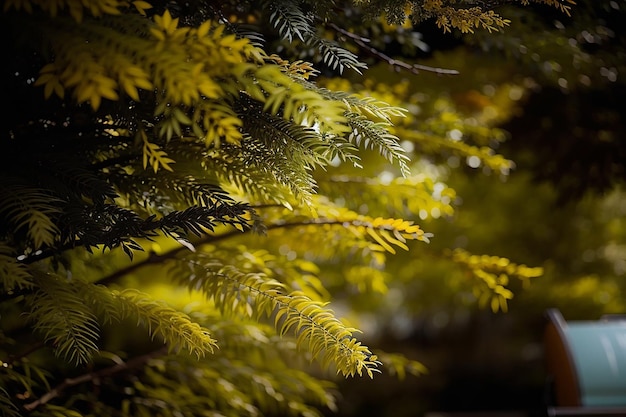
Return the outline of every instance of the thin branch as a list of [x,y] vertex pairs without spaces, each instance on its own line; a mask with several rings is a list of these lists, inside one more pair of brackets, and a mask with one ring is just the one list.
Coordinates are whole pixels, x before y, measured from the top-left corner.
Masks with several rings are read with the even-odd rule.
[[370,43],[371,41],[369,38],[360,36],[354,33],[348,31],[331,22],[326,23],[335,30],[345,36],[355,41],[357,41],[365,43]]
[[[181,246],[161,254],[157,254],[152,251],[146,259],[131,264],[126,267],[116,271],[109,275],[101,278],[94,282],[95,283],[103,285],[109,284],[136,270],[148,265],[161,263],[165,260],[173,258],[179,253],[190,249],[186,246],[181,244]],[[199,246],[231,237],[243,233],[238,230],[231,230],[231,231],[218,235],[209,235],[193,243],[194,246]]]
[[[49,258],[68,250],[83,246],[88,249],[99,245],[103,245],[105,249],[111,249],[119,246],[123,246],[125,239],[144,238],[149,239],[158,235],[159,230],[166,234],[172,234],[167,229],[168,226],[166,221],[175,214],[184,214],[192,211],[209,210],[202,206],[192,206],[187,209],[182,211],[158,218],[151,216],[145,219],[139,219],[140,222],[135,225],[134,235],[128,236],[127,230],[122,231],[127,235],[122,235],[120,231],[121,226],[112,227],[105,233],[99,236],[100,242],[92,243],[88,242],[84,242],[79,239],[69,241],[57,247],[53,247],[41,249],[32,254],[20,256],[17,260],[25,264],[30,264],[44,259]],[[229,224],[235,224],[240,217],[241,213],[227,213],[221,214],[217,212],[218,208],[224,207],[224,203],[222,206],[215,205],[213,217],[215,223]],[[233,207],[242,207],[242,211],[247,209],[248,205],[236,203]],[[117,241],[115,244],[107,243]],[[229,219],[234,217],[234,221]],[[173,227],[178,227],[175,223]]]
[[125,362],[121,362],[107,368],[104,368],[98,371],[86,373],[73,378],[68,378],[33,402],[24,405],[24,409],[30,412],[56,398],[67,388],[91,381],[96,381],[101,378],[111,376],[131,369],[140,367],[146,363],[151,359],[162,355],[167,352],[167,347],[163,347],[156,350],[140,356],[135,357]]
[[386,62],[395,68],[408,71],[414,74],[419,74],[420,71],[432,72],[441,75],[458,75],[459,71],[451,69],[440,68],[417,64],[410,64],[398,59],[394,59],[368,44],[370,40],[352,33],[341,28],[333,23],[329,23],[328,25],[341,34],[349,38],[360,47],[376,57]]
[[[126,275],[136,270],[148,265],[158,264],[166,260],[173,258],[180,253],[190,249],[186,246],[181,246],[161,254],[151,253],[146,259],[136,262],[109,275],[101,278],[93,283],[104,285],[112,283]],[[288,222],[279,222],[272,224],[266,226],[266,230],[311,225],[343,224],[344,221],[328,219],[315,219],[310,221]],[[209,235],[197,241],[193,242],[193,246],[201,246],[242,234],[242,232],[237,230],[233,230],[219,235]]]

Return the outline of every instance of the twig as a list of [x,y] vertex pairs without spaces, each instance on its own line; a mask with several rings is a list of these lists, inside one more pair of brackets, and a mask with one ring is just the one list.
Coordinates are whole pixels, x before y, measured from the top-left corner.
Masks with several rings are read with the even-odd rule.
[[[161,254],[151,253],[148,258],[141,261],[136,262],[109,275],[101,278],[93,283],[103,285],[109,284],[136,270],[148,265],[161,263],[165,260],[174,258],[177,254],[189,249],[185,246],[181,246]],[[343,221],[319,219],[308,221],[290,222],[280,222],[272,224],[266,226],[266,230],[312,225],[335,224],[342,224]],[[239,235],[243,233],[237,230],[233,230],[219,235],[208,235],[198,241],[193,242],[194,246],[200,246]]]
[[151,359],[165,354],[167,350],[166,346],[156,350],[140,356],[135,357],[125,362],[117,363],[111,367],[105,368],[95,372],[89,372],[73,378],[68,378],[46,393],[36,400],[23,406],[26,411],[32,411],[36,408],[45,404],[57,397],[67,388],[87,382],[91,381],[95,381],[101,378],[110,376],[134,368],[136,368],[146,363]]
[[458,75],[459,71],[455,70],[428,66],[419,64],[410,64],[398,59],[394,59],[368,44],[370,41],[369,39],[352,33],[341,28],[333,23],[329,23],[328,25],[341,34],[349,38],[360,47],[366,50],[376,57],[386,62],[395,68],[406,70],[414,74],[417,74],[422,71],[432,72],[441,75]]
[[[147,258],[141,261],[136,262],[109,275],[101,278],[93,283],[104,285],[109,284],[130,273],[145,266],[152,264],[157,264],[172,258],[182,251],[189,250],[188,246],[181,245],[181,246],[161,254],[157,254],[152,251]],[[208,235],[200,240],[193,243],[195,246],[199,246],[237,235],[243,233],[237,230],[233,230],[220,235]]]

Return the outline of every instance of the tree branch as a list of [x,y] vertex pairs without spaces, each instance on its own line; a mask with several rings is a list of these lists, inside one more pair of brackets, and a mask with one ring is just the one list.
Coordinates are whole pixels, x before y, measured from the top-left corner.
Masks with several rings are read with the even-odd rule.
[[46,393],[36,400],[23,406],[25,410],[30,412],[56,398],[67,388],[87,382],[91,381],[95,381],[101,378],[111,376],[118,373],[142,366],[151,359],[163,355],[168,351],[165,346],[156,350],[140,356],[135,357],[125,362],[117,363],[111,367],[105,368],[95,372],[89,372],[73,378],[68,378]]
[[333,23],[328,23],[328,25],[341,34],[349,38],[360,47],[379,59],[384,61],[395,68],[403,70],[407,70],[413,74],[417,74],[422,71],[432,72],[441,75],[456,75],[460,74],[457,70],[440,68],[417,64],[410,64],[400,60],[394,59],[368,44],[370,39],[368,39],[357,35],[343,29]]
[[[106,285],[111,283],[136,270],[148,265],[161,263],[165,260],[173,258],[184,250],[189,250],[188,246],[182,246],[171,250],[162,254],[151,253],[146,259],[134,263],[94,282],[97,284]],[[288,222],[280,222],[272,224],[266,226],[266,230],[291,227],[328,224],[343,224],[345,221],[324,219],[315,219],[310,221]],[[193,243],[194,246],[200,246],[229,238],[243,233],[237,230],[233,230],[219,235],[209,235]]]

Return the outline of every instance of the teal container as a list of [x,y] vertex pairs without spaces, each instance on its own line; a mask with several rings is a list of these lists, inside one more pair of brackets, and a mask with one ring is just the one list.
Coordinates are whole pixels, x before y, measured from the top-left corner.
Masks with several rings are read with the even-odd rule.
[[622,316],[605,317],[597,321],[576,321],[566,322],[558,310],[550,309],[547,313],[549,320],[545,334],[545,349],[547,369],[553,381],[557,406],[576,407],[626,407],[626,318]]
[[568,343],[578,378],[582,406],[626,406],[626,321],[597,322],[569,322],[564,333]]

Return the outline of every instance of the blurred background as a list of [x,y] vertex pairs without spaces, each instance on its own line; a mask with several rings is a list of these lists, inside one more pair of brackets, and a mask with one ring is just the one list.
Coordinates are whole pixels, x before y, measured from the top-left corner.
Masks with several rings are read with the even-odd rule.
[[[448,111],[459,119],[462,132],[480,143],[480,132],[472,131],[472,121],[491,127],[491,140],[501,134],[497,152],[514,162],[514,168],[497,170],[469,158],[443,155],[440,159],[424,158],[419,145],[411,144],[418,169],[455,190],[454,213],[449,218],[439,213],[421,216],[420,225],[435,235],[428,247],[420,246],[387,259],[387,268],[393,280],[383,302],[386,316],[361,316],[359,324],[374,345],[402,353],[424,364],[429,373],[400,380],[384,373],[372,381],[364,379],[339,381],[343,398],[341,416],[415,416],[435,412],[521,411],[530,415],[542,415],[551,400],[546,375],[543,340],[547,308],[558,308],[566,320],[596,320],[606,313],[626,313],[626,194],[624,189],[626,149],[624,98],[626,62],[625,3],[621,1],[578,1],[570,16],[544,7],[509,10],[505,15],[514,17],[510,26],[500,33],[446,34],[427,22],[413,29],[420,33],[386,48],[404,59],[434,68],[459,70],[459,75],[444,75],[426,71],[411,76],[381,63],[364,74],[374,80],[368,86],[390,101],[400,96],[416,119],[427,120]],[[473,287],[467,269],[459,270],[437,257],[451,247],[475,254],[502,257],[521,265],[543,268],[543,276],[507,282],[513,294],[506,313],[481,305],[480,291]],[[498,262],[493,258],[476,256],[471,262]],[[447,136],[455,134],[448,124]]]

